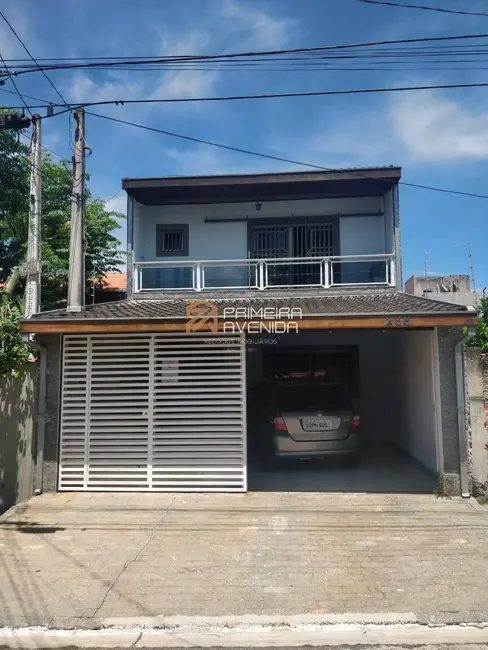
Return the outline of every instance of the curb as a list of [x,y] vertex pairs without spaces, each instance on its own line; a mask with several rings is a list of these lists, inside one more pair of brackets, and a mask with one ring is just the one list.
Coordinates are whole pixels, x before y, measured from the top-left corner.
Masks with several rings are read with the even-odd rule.
[[[228,624],[215,625],[215,619],[204,619],[180,618],[166,619],[164,627],[144,626],[142,622],[138,625],[91,630],[56,630],[45,628],[0,628],[0,648],[35,650],[69,648],[126,648],[225,647],[229,648],[244,647],[355,646],[365,646],[382,645],[408,647],[423,645],[458,644],[488,644],[488,623],[475,625],[442,625],[432,626],[416,623],[389,622],[379,623],[338,622],[320,623],[292,623],[297,620],[318,619],[314,615],[285,617],[227,617]],[[265,624],[253,622],[257,619],[271,619],[277,622]],[[381,614],[368,617],[387,619],[396,615]],[[338,615],[326,619],[348,619]],[[233,626],[231,620],[237,622]]]

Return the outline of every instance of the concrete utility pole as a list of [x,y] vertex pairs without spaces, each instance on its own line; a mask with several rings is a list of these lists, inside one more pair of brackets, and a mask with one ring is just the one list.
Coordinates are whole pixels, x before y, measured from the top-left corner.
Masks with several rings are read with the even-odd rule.
[[473,259],[471,247],[471,243],[469,241],[468,243],[468,252],[470,267],[470,283],[472,283],[472,287],[474,294],[475,302],[475,306],[479,305],[478,304],[475,275]]
[[24,314],[26,318],[40,311],[40,286],[41,272],[40,253],[41,231],[41,172],[42,162],[41,139],[41,120],[39,115],[35,114],[32,118],[31,161],[28,232],[27,260],[23,271],[27,275],[25,294],[25,305]]
[[72,208],[70,236],[68,295],[67,312],[78,312],[83,310],[85,306],[85,212],[84,189],[85,161],[85,114],[83,109],[79,108],[74,111],[73,115],[76,123],[75,132],[73,167],[73,185]]

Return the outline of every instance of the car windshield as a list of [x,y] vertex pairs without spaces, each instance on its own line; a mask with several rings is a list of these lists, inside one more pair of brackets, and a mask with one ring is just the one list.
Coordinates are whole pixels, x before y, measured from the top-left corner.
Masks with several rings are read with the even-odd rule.
[[287,387],[281,393],[279,399],[279,405],[281,410],[320,409],[346,409],[350,408],[350,403],[342,389],[336,386],[331,386],[303,385],[301,386]]

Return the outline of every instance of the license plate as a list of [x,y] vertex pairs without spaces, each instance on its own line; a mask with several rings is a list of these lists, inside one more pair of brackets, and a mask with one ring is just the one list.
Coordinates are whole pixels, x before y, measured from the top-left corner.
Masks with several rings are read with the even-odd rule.
[[329,430],[333,428],[332,420],[319,420],[316,419],[312,420],[306,420],[306,426],[307,430]]

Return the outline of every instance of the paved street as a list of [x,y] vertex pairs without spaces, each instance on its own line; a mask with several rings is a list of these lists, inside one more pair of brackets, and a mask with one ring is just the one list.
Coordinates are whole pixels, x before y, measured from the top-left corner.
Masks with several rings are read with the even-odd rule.
[[441,500],[429,495],[271,493],[240,494],[44,494],[10,511],[0,521],[0,617],[2,626],[47,625],[60,628],[93,627],[115,623],[134,624],[135,617],[325,614],[358,613],[365,621],[370,613],[403,613],[408,620],[443,622],[488,621],[488,511],[461,499]]

